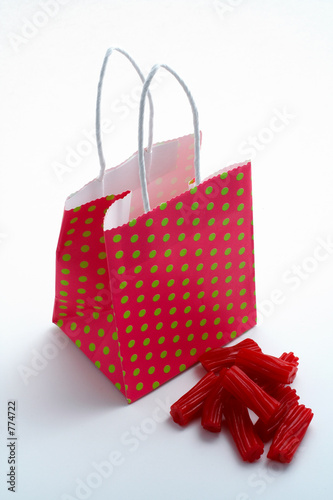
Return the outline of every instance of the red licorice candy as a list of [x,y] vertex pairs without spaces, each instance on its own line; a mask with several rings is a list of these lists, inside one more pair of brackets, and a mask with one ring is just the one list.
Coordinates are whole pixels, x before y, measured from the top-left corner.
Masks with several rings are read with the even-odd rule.
[[235,364],[252,377],[257,377],[271,379],[279,383],[288,384],[292,383],[297,373],[297,365],[283,360],[283,359],[264,354],[261,352],[255,352],[249,349],[241,349],[236,357]]
[[[264,354],[256,343],[249,338],[230,348],[218,348],[207,352],[201,356],[200,361],[208,373],[191,389],[175,403],[171,407],[171,415],[174,421],[183,427],[195,417],[201,414],[201,423],[204,429],[217,433],[221,431],[223,416],[243,460],[252,462],[260,458],[264,449],[263,442],[273,439],[268,455],[271,460],[287,463],[291,461],[313,417],[312,410],[298,403],[299,397],[289,385],[294,380],[298,367],[298,359],[292,352],[283,354],[278,358]],[[257,414],[259,418],[253,426],[248,409]]]
[[170,414],[175,422],[182,426],[186,425],[191,420],[201,411],[205,399],[215,384],[218,378],[213,372],[209,372],[203,376],[197,384],[196,384],[176,402],[171,407]]
[[235,397],[251,410],[267,424],[274,415],[281,404],[266,392],[246,374],[237,366],[232,366],[225,375],[223,379],[223,386]]
[[244,340],[235,345],[236,346],[222,348],[222,347],[215,348],[204,353],[199,359],[204,368],[208,371],[218,372],[223,368],[232,366],[235,362],[236,356],[241,348],[245,348],[260,352],[261,350],[257,343],[251,339],[244,339]]
[[276,400],[280,402],[280,406],[273,418],[270,420],[269,424],[266,424],[259,418],[254,427],[256,432],[263,441],[267,442],[272,439],[283,418],[291,407],[298,403],[299,397],[296,393],[295,389],[293,389],[289,386],[284,386],[273,392],[273,396]]
[[222,384],[222,381],[227,370],[228,369],[222,369],[217,381],[214,387],[210,392],[204,402],[202,411],[201,424],[203,428],[211,432],[220,432],[222,427],[222,420],[223,408],[225,397],[227,393]]
[[231,396],[227,398],[224,409],[224,415],[229,429],[235,443],[239,451],[243,461],[253,462],[259,459],[264,451],[264,445],[262,441],[256,433],[247,408],[239,401]]
[[291,407],[285,416],[276,432],[267,456],[270,459],[284,463],[290,463],[305,434],[310,423],[313,417],[313,413],[311,409],[307,408],[303,405],[298,404]]

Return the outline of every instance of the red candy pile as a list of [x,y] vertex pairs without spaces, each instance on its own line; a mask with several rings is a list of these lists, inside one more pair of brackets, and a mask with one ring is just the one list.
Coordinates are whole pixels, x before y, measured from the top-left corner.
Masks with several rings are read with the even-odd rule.
[[[289,384],[294,381],[298,367],[298,358],[292,353],[283,353],[279,358],[264,354],[256,342],[250,339],[245,339],[233,347],[217,348],[208,351],[201,356],[199,360],[207,372],[190,390],[171,406],[170,414],[175,422],[184,427],[195,417],[200,416],[203,428],[211,432],[221,432],[223,417],[243,460],[252,462],[260,458],[264,451],[264,442],[272,441],[267,458],[284,463],[290,463],[305,434],[313,416],[312,410],[299,403],[299,397]],[[259,417],[254,425],[249,414],[249,408]]]

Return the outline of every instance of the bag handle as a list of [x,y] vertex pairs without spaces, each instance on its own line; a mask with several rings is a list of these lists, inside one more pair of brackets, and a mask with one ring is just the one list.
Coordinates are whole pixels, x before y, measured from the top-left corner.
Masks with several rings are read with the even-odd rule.
[[[130,55],[123,49],[116,47],[110,47],[106,52],[100,73],[97,95],[96,108],[96,122],[95,126],[96,132],[96,137],[100,166],[100,172],[98,178],[99,181],[103,181],[105,170],[105,160],[102,147],[101,136],[101,125],[100,110],[102,89],[104,77],[108,60],[113,51],[117,51],[126,57],[130,62],[138,74],[143,84],[146,79],[136,63]],[[151,153],[153,137],[153,120],[154,114],[152,98],[149,91],[148,96],[150,109],[149,128],[149,136],[147,149],[148,153]]]
[[155,64],[152,68],[146,79],[143,86],[140,103],[139,117],[138,140],[139,173],[145,213],[149,212],[150,208],[146,176],[146,169],[144,156],[143,139],[143,127],[145,106],[146,98],[151,81],[159,68],[163,68],[170,72],[175,77],[182,87],[188,98],[192,109],[194,130],[194,158],[195,180],[195,185],[199,185],[201,181],[200,168],[200,137],[198,117],[198,112],[193,98],[190,91],[185,83],[174,70],[165,64]]

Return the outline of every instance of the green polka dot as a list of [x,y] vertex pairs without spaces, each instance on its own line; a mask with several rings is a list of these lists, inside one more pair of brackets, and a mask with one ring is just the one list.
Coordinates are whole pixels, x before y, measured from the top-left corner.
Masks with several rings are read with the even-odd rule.
[[183,219],[182,217],[178,219],[176,223],[177,223],[178,226],[182,225],[184,222],[184,217]]
[[197,186],[193,187],[190,191],[190,192],[192,195],[196,193],[197,191]]
[[86,282],[88,278],[85,276],[80,276],[78,279],[79,281],[83,283],[84,282]]
[[221,193],[222,195],[226,195],[228,193],[229,189],[226,187],[225,187],[221,190]]
[[85,220],[85,224],[91,224],[93,222],[93,218],[88,218]]
[[148,352],[150,353],[147,353],[145,357],[147,359],[145,360],[150,360],[151,359],[153,355],[152,352]]
[[246,301],[245,303],[244,301],[240,306],[241,309],[245,309],[247,305]]
[[226,295],[227,297],[231,296],[233,292],[232,289],[228,289],[230,290],[227,290]]
[[243,173],[239,173],[236,177],[236,178],[238,181],[241,180],[244,176],[244,174]]
[[73,243],[71,242],[73,241],[69,240],[65,242],[64,245],[65,246],[69,246]]
[[208,239],[210,240],[208,241],[212,241],[215,240],[216,236],[216,234],[214,233],[212,233],[210,234]]
[[231,282],[232,278],[232,276],[228,276],[225,278],[225,282],[227,283]]
[[80,288],[76,291],[80,294],[85,294],[86,292],[86,290],[82,288]]
[[244,189],[242,188],[241,188],[237,191],[237,195],[240,196],[244,193]]
[[120,234],[116,234],[118,235],[114,235],[113,240],[113,242],[117,243],[117,242],[121,241],[122,238]]
[[97,270],[97,274],[102,275],[104,275],[106,272],[105,268],[100,268]]
[[201,271],[202,270],[204,266],[203,263],[201,263],[197,265],[196,269],[197,271]]
[[206,206],[208,207],[206,207],[208,211],[212,210],[214,208],[214,204],[215,203],[211,202]]
[[155,288],[159,285],[159,280],[154,280],[152,283],[152,287]]
[[205,191],[206,194],[208,195],[212,193],[213,189],[213,188],[212,186],[208,186]]
[[67,296],[68,294],[68,293],[64,291],[61,291],[59,292],[61,296]]
[[178,342],[180,338],[179,335],[177,335],[173,337],[173,342],[176,343]]
[[239,293],[241,296],[245,295],[246,291],[246,289],[241,289]]
[[126,330],[126,333],[131,333],[132,329],[133,331],[133,327],[134,326],[130,325],[126,328],[125,332]]
[[242,247],[239,251],[239,255],[243,255],[245,251],[245,247]]
[[130,359],[132,361],[130,362],[135,362],[136,361],[138,357],[137,354],[133,354]]
[[180,210],[182,208],[183,204],[182,202],[178,202],[175,207],[177,209],[175,210]]
[[244,204],[242,203],[238,205],[237,210],[238,211],[242,211],[244,208]]
[[159,300],[160,299],[160,295],[158,294],[157,294],[153,297],[153,301],[155,302]]
[[208,221],[208,225],[210,226],[214,224],[215,223],[215,219],[213,218],[212,218]]
[[226,233],[224,236],[224,241],[228,241],[230,239],[231,235],[230,233]]
[[195,218],[192,223],[192,225],[196,226],[200,223],[200,219],[199,218]]
[[171,255],[172,251],[171,249],[167,249],[164,254],[165,257],[169,257]]
[[243,282],[245,280],[246,276],[244,275],[242,275],[241,277],[240,275],[239,282]]
[[118,259],[122,258],[124,254],[124,252],[122,251],[118,251],[117,253],[116,251],[115,257]]
[[140,373],[140,369],[138,368],[137,368],[133,371],[133,375],[136,376]]
[[163,237],[163,241],[166,242],[170,239],[170,234],[166,233]]
[[196,210],[197,209],[199,205],[198,202],[194,202],[191,207],[192,210]]
[[232,339],[236,337],[237,336],[237,332],[236,331],[232,331],[234,332],[231,332],[230,336]]
[[228,174],[228,172],[223,172],[220,176],[221,179],[223,180],[227,178]]
[[69,230],[68,230],[66,234],[69,235],[74,233],[75,231],[75,229],[71,229]]
[[204,291],[200,291],[197,296],[199,299],[204,297],[205,293]]
[[232,263],[231,262],[227,262],[225,266],[225,269],[230,269],[232,267]]
[[140,252],[141,251],[137,250],[133,252],[132,257],[134,258],[138,258],[140,256]]
[[147,241],[150,243],[154,241],[155,240],[155,236],[156,235],[152,234],[148,236]]
[[169,301],[173,300],[175,298],[175,294],[173,293],[169,295],[168,298]]
[[105,252],[101,252],[98,254],[98,258],[102,260],[106,258],[106,254]]
[[237,225],[242,225],[244,221],[244,218],[240,218],[239,220],[238,218]]
[[192,348],[190,351],[190,355],[193,356],[195,355],[197,351],[196,348]]
[[[139,265],[135,267],[134,272],[136,274],[140,273],[142,269],[142,266]],[[125,271],[125,268],[124,269]]]
[[143,345],[145,346],[149,345],[150,341],[150,338],[146,338],[145,340],[144,338]]
[[194,336],[195,335],[192,334],[188,335],[187,339],[188,341],[192,341],[194,337]]
[[192,320],[188,320],[185,325],[187,328],[191,327],[192,323],[193,323]]
[[208,336],[208,334],[206,331],[205,333],[203,333],[201,338],[203,339],[201,340],[207,340]]
[[229,303],[227,306],[227,310],[231,310],[233,307],[233,303]]
[[176,307],[174,307],[169,310],[169,314],[171,315],[175,314],[176,310]]
[[161,222],[162,227],[163,226],[166,226],[168,224],[169,220],[168,218],[164,218]]
[[224,203],[222,207],[223,212],[224,211],[228,210],[229,206],[229,203]]
[[61,280],[60,283],[64,286],[68,286],[69,284],[69,282],[65,280]]
[[219,304],[215,304],[213,307],[213,311],[217,311],[220,307],[220,305]]
[[240,233],[238,237],[239,242],[240,241],[244,239],[245,235],[244,233]]
[[182,351],[183,350],[179,349],[175,352],[175,356],[177,357],[181,356],[182,352]]
[[181,256],[185,256],[187,253],[187,249],[182,249],[179,254]]
[[218,263],[213,263],[211,267],[211,270],[215,270],[218,266]]
[[158,267],[159,266],[155,265],[151,267],[150,272],[153,273],[157,272],[158,268]]
[[125,318],[126,319],[130,317],[131,312],[128,310],[123,314],[124,319]]
[[163,369],[164,373],[169,373],[171,369],[170,366],[171,365],[166,365]]
[[118,340],[118,336],[117,332],[113,332],[112,335],[112,339],[116,341]]
[[167,204],[168,203],[164,202],[160,205],[160,210],[165,210],[167,208]]
[[108,369],[110,373],[114,373],[115,371],[115,365],[111,364],[112,365],[109,365]]
[[185,233],[181,233],[178,237],[179,242],[180,241],[183,241],[184,240],[186,236]]
[[173,265],[171,264],[166,267],[166,272],[171,272],[173,269]]
[[93,312],[93,317],[94,319],[98,319],[99,317],[99,313],[95,312]]
[[57,321],[57,325],[58,327],[62,327],[63,325],[63,319],[62,321],[61,319]]
[[154,311],[154,315],[157,316],[161,314],[161,310],[162,309],[158,308]]
[[231,219],[228,218],[224,219],[222,224],[225,225],[226,225],[231,221],[229,220]]
[[94,343],[90,343],[89,346],[89,350],[91,351],[95,351],[96,347]]
[[76,216],[75,218],[71,219],[70,223],[72,224],[76,222],[78,219]]
[[201,234],[200,233],[196,233],[193,237],[194,241],[198,241],[201,237]]
[[98,332],[98,336],[103,337],[105,333],[104,330],[105,329],[99,329]]
[[132,348],[135,344],[135,340],[132,340],[128,343],[128,347]]
[[134,227],[135,226],[137,221],[135,220],[137,219],[134,219],[130,221],[129,224],[130,227]]
[[121,303],[123,304],[127,303],[127,302],[129,299],[129,297],[127,296],[123,296],[121,299]]
[[197,280],[197,284],[200,285],[204,282],[204,278],[202,277]]
[[223,337],[223,333],[222,332],[218,332],[216,335],[216,338],[219,340]]
[[202,253],[204,251],[200,248],[196,250],[195,254],[198,258]]
[[155,368],[156,367],[152,366],[148,369],[148,372],[149,374],[153,374],[155,372]]
[[150,218],[146,221],[146,227],[148,227],[152,226],[153,222],[153,220],[154,219]]
[[147,310],[143,309],[141,310],[140,310],[138,314],[140,318],[141,317],[144,317],[146,313],[146,311]]
[[152,385],[153,389],[155,389],[159,387],[160,383],[157,381],[155,381]]
[[135,284],[136,288],[141,288],[143,286],[143,282],[144,281],[140,280]]
[[65,261],[69,261],[71,259],[71,255],[69,254],[65,254],[62,256],[62,260]]
[[181,268],[181,271],[184,272],[188,269],[189,265],[188,267],[188,264],[184,264]]
[[212,278],[211,283],[214,284],[218,281],[218,277],[216,276]]
[[228,324],[232,324],[234,322],[235,318],[233,317],[229,317],[228,320]]
[[131,238],[131,242],[133,243],[137,242],[138,238],[139,238],[137,234],[133,235]]
[[186,365],[185,364],[181,364],[179,367],[179,371],[182,372],[186,370]]
[[230,247],[226,249],[224,253],[226,254],[224,255],[229,255],[231,252],[231,248]]
[[80,348],[81,346],[81,341],[77,339],[75,342],[76,346]]

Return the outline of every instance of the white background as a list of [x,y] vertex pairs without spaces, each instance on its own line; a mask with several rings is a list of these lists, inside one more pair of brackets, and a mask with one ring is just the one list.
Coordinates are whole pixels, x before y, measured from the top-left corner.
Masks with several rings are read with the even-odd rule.
[[[1,198],[0,242],[1,276],[0,417],[0,497],[21,500],[126,499],[241,500],[293,498],[320,499],[332,496],[331,459],[332,442],[332,387],[333,169],[332,165],[333,3],[328,0],[216,0],[88,0],[0,1],[1,44],[0,61],[0,138]],[[198,106],[203,134],[202,165],[204,175],[235,162],[253,159],[253,182],[257,294],[260,324],[246,335],[258,341],[264,351],[276,355],[293,350],[301,359],[295,386],[304,404],[312,408],[316,414],[302,445],[290,466],[276,466],[264,457],[256,464],[243,464],[227,434],[215,436],[201,430],[198,421],[184,430],[175,425],[160,406],[167,408],[203,374],[196,366],[129,407],[124,398],[71,342],[59,349],[53,360],[44,358],[64,336],[51,322],[54,292],[55,252],[65,198],[99,174],[96,146],[59,175],[59,164],[65,165],[69,151],[77,151],[86,134],[94,129],[94,110],[98,77],[105,50],[112,45],[127,49],[146,73],[155,62],[166,62],[187,81]],[[116,54],[108,71],[103,102],[103,117],[112,122],[112,131],[103,136],[109,168],[127,158],[137,149],[137,107],[139,87],[137,77],[126,61]],[[156,110],[155,140],[165,140],[189,133],[192,125],[190,110],[183,93],[169,74],[163,73],[153,92]],[[17,493],[7,492],[7,399],[17,399]],[[118,465],[96,484],[96,465],[109,460],[118,455]],[[273,121],[277,113],[284,116],[284,121]],[[32,371],[22,378],[22,366]],[[276,123],[280,130],[267,130]],[[139,427],[141,437],[133,437]]]

